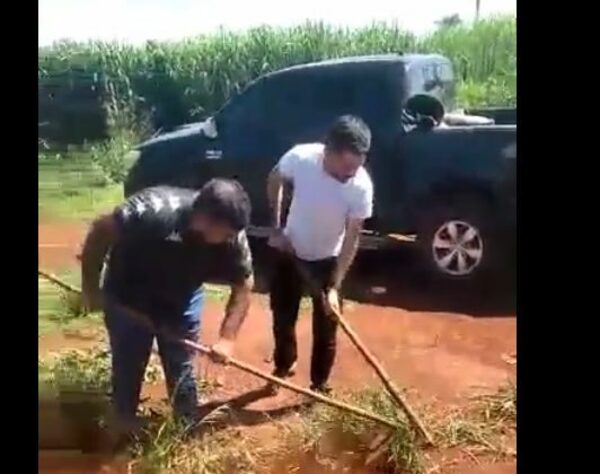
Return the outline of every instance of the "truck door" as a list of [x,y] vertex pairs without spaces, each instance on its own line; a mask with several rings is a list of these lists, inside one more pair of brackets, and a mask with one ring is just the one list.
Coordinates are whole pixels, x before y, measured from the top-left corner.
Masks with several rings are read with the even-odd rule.
[[265,156],[273,152],[273,144],[268,125],[269,117],[267,103],[265,95],[265,78],[254,83],[238,96],[232,99],[224,108],[218,116],[219,149],[207,150],[207,159],[212,161],[212,175],[236,179],[242,184],[251,199],[253,211],[252,222],[256,224],[268,218],[268,206],[266,206],[266,176],[268,165],[264,160]]

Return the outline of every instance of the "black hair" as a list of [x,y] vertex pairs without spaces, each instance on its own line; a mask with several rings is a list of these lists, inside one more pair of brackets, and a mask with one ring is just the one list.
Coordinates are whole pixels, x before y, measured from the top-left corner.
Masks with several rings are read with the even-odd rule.
[[192,208],[193,212],[201,212],[213,219],[227,224],[237,231],[245,229],[250,224],[251,207],[250,200],[247,193],[239,182],[234,180],[219,178],[214,178],[209,181],[202,187],[194,201]]
[[361,118],[351,115],[345,115],[338,118],[331,127],[325,139],[325,144],[330,150],[339,152],[344,151],[349,151],[358,154],[368,154],[371,144],[371,132],[367,124]]

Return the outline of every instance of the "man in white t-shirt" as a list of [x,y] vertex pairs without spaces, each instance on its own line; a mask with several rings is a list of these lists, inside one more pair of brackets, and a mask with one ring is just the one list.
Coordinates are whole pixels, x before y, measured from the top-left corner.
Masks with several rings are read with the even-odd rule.
[[[371,133],[367,125],[357,116],[341,116],[328,132],[325,143],[299,144],[285,154],[270,174],[268,180],[268,196],[272,211],[273,231],[268,243],[278,251],[270,285],[270,295],[275,343],[274,360],[274,376],[285,377],[292,375],[297,357],[295,329],[304,283],[296,265],[301,264],[323,291],[323,297],[313,297],[313,344],[311,364],[311,389],[326,392],[330,390],[327,382],[335,359],[337,322],[331,309],[340,309],[341,301],[339,292],[347,272],[355,257],[364,220],[372,216],[373,188],[371,179],[363,166],[371,144]],[[282,195],[286,188],[292,190],[292,198],[285,228],[282,222]]]

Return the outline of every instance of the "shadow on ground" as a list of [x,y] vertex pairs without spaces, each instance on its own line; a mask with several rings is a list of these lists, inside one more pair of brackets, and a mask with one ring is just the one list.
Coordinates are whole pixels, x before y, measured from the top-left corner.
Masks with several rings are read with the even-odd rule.
[[226,407],[224,419],[215,424],[218,426],[252,426],[272,421],[287,416],[300,410],[310,405],[310,402],[303,402],[267,410],[257,409],[248,409],[246,406],[261,399],[272,396],[266,385],[260,388],[247,392],[235,397],[227,399],[219,399],[208,402],[200,407],[200,416],[205,419],[221,407]]
[[[493,280],[482,282],[450,284],[431,281],[420,276],[416,251],[410,243],[391,250],[363,251],[359,253],[345,287],[346,297],[357,302],[382,306],[390,306],[418,312],[445,312],[460,313],[476,317],[481,316],[493,317],[514,316],[516,309],[516,290],[514,270],[495,275]],[[253,252],[257,275],[257,290],[262,293],[267,293],[267,286],[270,251],[261,245],[255,247]]]

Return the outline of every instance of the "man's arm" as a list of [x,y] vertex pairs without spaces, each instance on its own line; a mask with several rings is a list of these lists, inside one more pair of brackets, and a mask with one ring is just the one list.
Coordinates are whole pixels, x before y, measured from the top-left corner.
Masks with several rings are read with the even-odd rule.
[[356,255],[359,245],[361,232],[363,227],[364,219],[355,219],[349,218],[347,224],[344,239],[342,245],[331,280],[331,287],[336,290],[340,289],[348,271],[352,264]]
[[85,306],[88,311],[101,310],[102,304],[100,285],[100,276],[104,260],[109,250],[118,239],[119,234],[117,225],[113,215],[109,214],[101,216],[94,221],[85,239],[81,255],[82,281],[82,288]]
[[282,233],[282,212],[283,198],[286,193],[290,193],[292,188],[292,180],[281,171],[281,164],[286,165],[286,160],[290,160],[284,156],[278,165],[275,166],[269,174],[267,181],[267,196],[271,212],[271,224],[273,231],[269,237],[269,245],[282,251],[289,252],[293,251],[289,242]]
[[290,180],[282,175],[277,164],[271,171],[268,176],[267,183],[267,196],[271,212],[271,224],[273,228],[278,229],[280,228],[282,224],[281,220],[283,197],[285,189],[290,186]]
[[373,188],[369,176],[364,185],[350,207],[349,215],[346,222],[345,234],[341,249],[337,259],[335,268],[330,281],[330,287],[325,296],[326,309],[331,313],[340,312],[339,290],[341,287],[349,269],[353,262],[359,246],[361,234],[365,220],[371,217],[373,204]]
[[230,296],[225,308],[225,316],[221,325],[219,336],[222,339],[233,341],[236,339],[238,332],[246,317],[249,309],[251,292],[254,284],[253,276],[249,276],[242,284],[232,286]]
[[252,257],[247,237],[245,232],[241,232],[238,236],[234,246],[231,258],[233,265],[230,272],[231,290],[230,296],[225,309],[225,315],[220,328],[219,339],[212,347],[213,359],[218,362],[226,362],[232,353],[235,339],[248,313],[250,305],[251,292],[254,285]]

